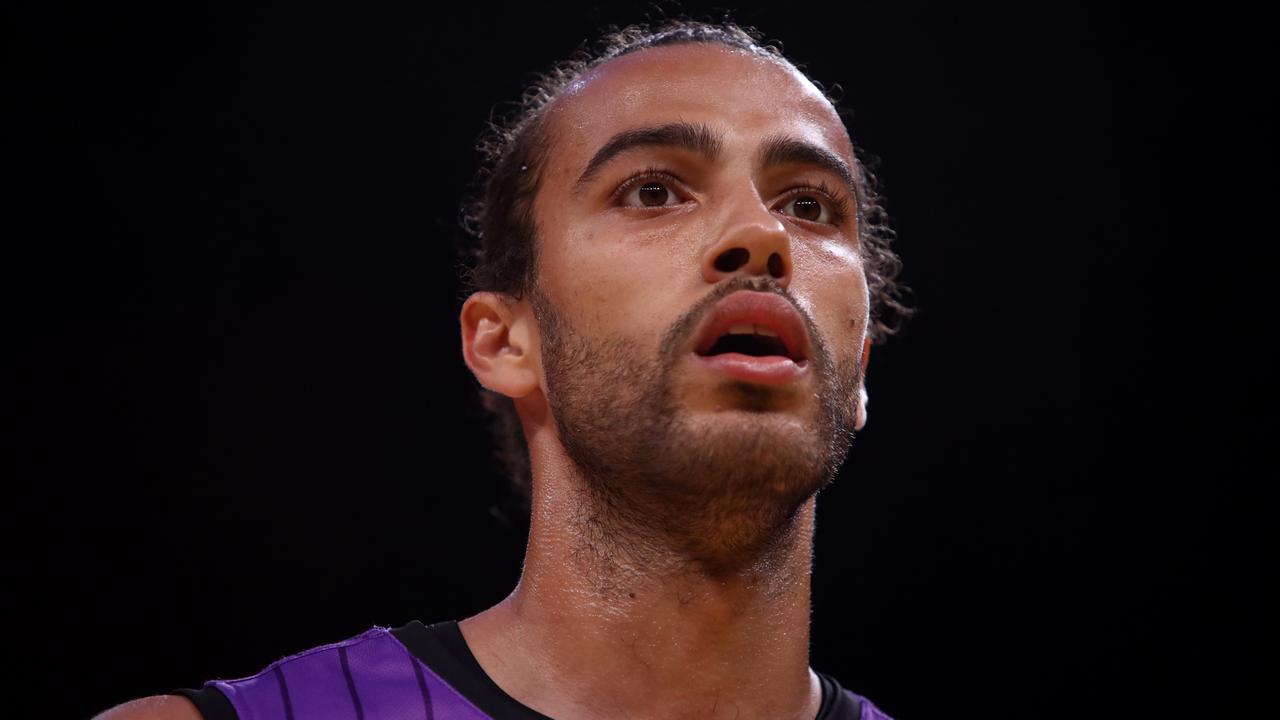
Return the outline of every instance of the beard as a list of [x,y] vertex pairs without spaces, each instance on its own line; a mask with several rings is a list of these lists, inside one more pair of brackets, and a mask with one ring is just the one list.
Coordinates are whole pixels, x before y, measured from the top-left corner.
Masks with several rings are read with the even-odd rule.
[[[716,288],[665,331],[657,356],[634,341],[621,336],[596,338],[580,334],[548,298],[535,288],[530,297],[540,327],[547,398],[562,446],[578,470],[590,501],[581,518],[599,542],[624,542],[631,551],[675,552],[713,571],[727,571],[752,562],[785,537],[802,505],[833,480],[852,445],[861,360],[854,356],[835,364],[813,320],[776,282],[768,278],[739,277]],[[741,289],[777,293],[796,307],[807,326],[812,348],[809,360],[817,386],[817,405],[804,417],[775,411],[781,398],[796,391],[726,379],[722,390],[735,401],[714,413],[694,414],[681,410],[675,373],[703,316],[718,300]]]

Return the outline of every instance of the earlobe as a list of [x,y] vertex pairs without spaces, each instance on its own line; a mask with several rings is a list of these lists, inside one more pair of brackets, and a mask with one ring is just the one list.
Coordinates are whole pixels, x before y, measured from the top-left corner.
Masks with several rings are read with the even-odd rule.
[[865,426],[867,419],[867,407],[869,396],[866,387],[866,371],[868,366],[871,347],[871,338],[867,336],[864,340],[861,362],[861,369],[859,373],[855,414],[855,430],[860,431]]
[[513,398],[522,397],[537,387],[538,377],[532,354],[529,323],[512,306],[511,302],[499,294],[490,292],[479,292],[471,295],[464,304],[460,314],[463,358],[468,367],[483,387]]

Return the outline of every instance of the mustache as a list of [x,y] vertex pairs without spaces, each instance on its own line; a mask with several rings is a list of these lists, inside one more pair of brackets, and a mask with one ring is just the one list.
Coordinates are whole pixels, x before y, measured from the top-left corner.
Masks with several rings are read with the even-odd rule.
[[680,349],[688,344],[689,338],[696,330],[705,316],[715,304],[730,294],[743,290],[772,293],[781,297],[795,308],[804,322],[816,356],[825,362],[826,350],[815,323],[808,313],[780,283],[768,276],[739,276],[718,285],[683,314],[664,334],[661,349],[667,363],[673,364],[679,359]]

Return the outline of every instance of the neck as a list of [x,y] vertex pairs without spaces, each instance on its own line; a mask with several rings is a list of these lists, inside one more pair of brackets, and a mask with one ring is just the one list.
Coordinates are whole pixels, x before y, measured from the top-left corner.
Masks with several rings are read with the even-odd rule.
[[461,623],[464,635],[482,667],[509,695],[545,715],[566,720],[604,716],[642,718],[815,718],[820,700],[820,686],[808,666],[810,595],[814,499],[808,499],[783,527],[775,529],[756,555],[723,563],[692,556],[679,546],[655,542],[653,534],[624,522],[602,509],[568,462],[542,461],[535,465],[535,499],[524,571],[516,591],[496,606]]

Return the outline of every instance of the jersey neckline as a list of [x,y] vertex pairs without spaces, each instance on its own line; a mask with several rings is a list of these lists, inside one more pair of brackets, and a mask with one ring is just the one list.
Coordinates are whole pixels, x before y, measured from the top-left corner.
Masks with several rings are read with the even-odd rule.
[[416,619],[401,627],[393,629],[389,632],[430,669],[487,715],[496,718],[511,718],[515,720],[553,720],[517,701],[498,686],[484,670],[468,646],[457,621],[444,621],[427,626]]
[[[553,720],[528,707],[506,693],[483,669],[467,644],[457,621],[444,621],[427,626],[416,619],[402,626],[388,631],[412,653],[412,654],[479,709],[492,717],[516,720]],[[815,671],[821,683],[822,699],[816,720],[854,720],[860,718],[861,706],[830,676]]]

